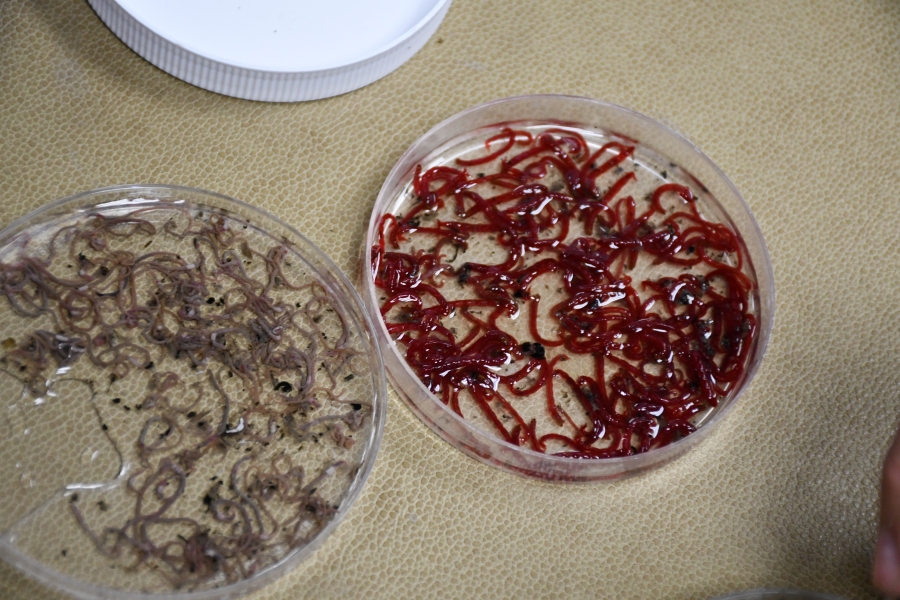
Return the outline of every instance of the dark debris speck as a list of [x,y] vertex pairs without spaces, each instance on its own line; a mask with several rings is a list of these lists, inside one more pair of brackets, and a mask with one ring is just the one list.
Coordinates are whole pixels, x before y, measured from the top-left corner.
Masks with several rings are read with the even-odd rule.
[[544,346],[542,344],[535,342],[526,342],[521,345],[521,350],[524,355],[540,360],[545,359],[546,355]]

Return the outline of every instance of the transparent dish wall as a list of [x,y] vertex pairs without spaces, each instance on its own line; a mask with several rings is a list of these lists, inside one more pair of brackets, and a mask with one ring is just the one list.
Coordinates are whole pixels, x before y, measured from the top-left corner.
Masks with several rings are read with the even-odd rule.
[[381,356],[358,295],[336,266],[302,235],[276,218],[236,199],[185,187],[132,185],[101,189],[56,201],[12,223],[0,235],[0,271],[5,297],[0,302],[0,391],[6,416],[0,447],[0,468],[8,484],[0,494],[0,557],[39,581],[78,598],[230,598],[268,584],[311,554],[344,518],[363,487],[376,457],[385,418],[385,382]]
[[779,589],[761,589],[759,590],[752,590],[729,594],[717,597],[712,600],[846,600],[841,597],[816,592],[801,590]]
[[[363,253],[363,299],[373,318],[390,379],[412,410],[441,437],[469,455],[500,469],[552,481],[594,481],[615,479],[661,465],[678,456],[702,440],[735,403],[760,366],[772,327],[774,311],[774,282],[769,257],[758,226],[740,194],[716,166],[688,141],[663,125],[630,110],[591,99],[552,95],[506,98],[469,109],[441,123],[417,141],[399,160],[383,185],[374,208]],[[417,302],[426,310],[442,301],[417,296],[418,292],[387,300],[385,273],[394,268],[393,278],[408,276],[382,261],[387,252],[402,252],[408,256],[440,255],[441,259],[417,266],[419,280],[451,298],[457,288],[468,286],[476,276],[491,272],[484,264],[514,264],[521,281],[522,268],[535,266],[526,247],[514,261],[509,241],[499,255],[489,241],[475,241],[485,220],[460,225],[469,215],[492,210],[479,200],[450,200],[422,210],[423,198],[457,176],[448,171],[426,184],[413,184],[414,179],[430,176],[432,167],[466,170],[466,189],[482,190],[470,181],[481,185],[517,161],[537,145],[542,133],[552,134],[574,156],[582,138],[588,147],[582,158],[611,143],[611,154],[596,154],[598,163],[628,147],[614,173],[637,173],[621,195],[633,193],[638,212],[650,204],[653,191],[675,183],[692,191],[706,218],[736,235],[748,285],[748,313],[755,326],[740,376],[715,405],[691,417],[696,431],[664,446],[626,456],[592,459],[537,444],[538,439],[554,441],[535,430],[551,408],[530,397],[530,408],[519,398],[499,399],[489,391],[464,407],[455,404],[459,398],[434,382],[443,374],[420,378],[407,360],[410,336],[397,343],[404,320],[420,322],[422,313],[410,318],[401,311]],[[515,364],[525,354],[552,362],[551,348],[533,342],[541,336],[527,333],[527,313],[541,296],[532,289],[535,280],[511,293],[515,283],[507,277],[497,298],[498,306],[508,302],[510,313],[490,322],[508,327],[522,350],[512,350],[507,359]],[[547,185],[536,195],[547,198],[556,190],[573,190],[573,179],[549,163],[528,181]],[[558,288],[543,290],[544,305],[574,300]],[[598,176],[596,194],[619,195],[610,170],[607,190]],[[459,303],[439,323],[455,334]],[[403,235],[385,243],[385,232],[395,228],[398,219],[405,223]],[[480,376],[495,382],[512,368],[494,365],[495,374],[485,371]],[[426,232],[441,230],[439,248],[425,237],[415,237],[420,230]],[[492,179],[493,193],[512,190],[515,184]],[[551,200],[527,208],[539,220]],[[647,277],[658,282],[667,274],[647,270]],[[506,212],[500,218],[523,219],[524,213]],[[568,246],[578,237],[573,233],[559,242]],[[509,201],[495,200],[497,208],[513,206]],[[537,330],[550,331],[538,315]],[[576,417],[569,420],[573,428],[584,427]],[[390,335],[384,319],[391,321],[395,336]],[[438,297],[423,285],[423,296]],[[499,408],[488,410],[486,397]],[[617,298],[609,297],[600,304],[616,303]],[[471,376],[463,386],[478,384]],[[556,168],[557,180],[547,175]],[[504,233],[487,236],[495,241]],[[477,262],[481,271],[469,271]],[[527,203],[521,193],[516,202]],[[578,363],[565,356],[569,366]],[[601,231],[585,237],[607,235]],[[480,301],[490,297],[479,292]],[[535,377],[518,385],[527,386]],[[383,306],[386,316],[379,320]]]

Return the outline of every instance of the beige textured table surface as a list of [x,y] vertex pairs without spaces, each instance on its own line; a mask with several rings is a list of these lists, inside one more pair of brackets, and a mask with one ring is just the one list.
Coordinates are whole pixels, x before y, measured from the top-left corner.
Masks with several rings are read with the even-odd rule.
[[[0,5],[0,223],[70,193],[125,182],[175,183],[214,190],[255,203],[300,228],[355,280],[357,256],[377,191],[394,162],[416,138],[445,117],[485,100],[522,93],[557,92],[595,97],[630,107],[671,124],[699,145],[741,189],[767,237],[777,279],[776,329],[762,370],[736,409],[696,451],[658,471],[614,484],[576,487],[544,484],[501,473],[464,456],[429,432],[392,392],[382,450],[367,486],[348,518],[310,561],[252,598],[504,598],[523,597],[701,599],[739,589],[782,586],[815,589],[854,598],[877,597],[867,581],[875,534],[879,461],[900,413],[900,234],[900,3],[895,1],[611,2],[596,0],[456,0],[434,38],[400,70],[371,86],[337,98],[297,105],[262,104],[221,97],[178,81],[141,60],[110,33],[83,0],[1,0]],[[56,597],[6,566],[0,566],[0,598]]]

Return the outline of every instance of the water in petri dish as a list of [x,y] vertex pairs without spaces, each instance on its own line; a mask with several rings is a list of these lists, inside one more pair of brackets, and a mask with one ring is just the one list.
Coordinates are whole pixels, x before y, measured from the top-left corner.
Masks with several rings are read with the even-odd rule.
[[719,402],[740,385],[753,342],[759,310],[755,277],[744,243],[711,193],[687,171],[630,139],[595,128],[544,122],[517,122],[488,127],[449,143],[428,155],[388,207],[373,255],[373,272],[385,322],[408,366],[437,399],[482,430],[521,448],[576,458],[618,457],[647,452],[690,434],[707,420]]
[[18,234],[0,250],[0,394],[5,415],[0,451],[0,472],[9,483],[0,494],[0,529],[5,544],[45,568],[100,587],[147,593],[204,590],[252,578],[305,547],[330,523],[355,482],[371,437],[374,389],[359,331],[338,300],[290,242],[229,211],[186,202],[150,202],[144,206],[111,206],[71,210],[48,218]]

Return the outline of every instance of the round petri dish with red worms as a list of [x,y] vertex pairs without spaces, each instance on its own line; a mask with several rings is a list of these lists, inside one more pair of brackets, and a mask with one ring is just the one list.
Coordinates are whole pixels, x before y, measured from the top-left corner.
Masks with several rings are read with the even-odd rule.
[[663,464],[695,445],[735,403],[760,365],[773,323],[774,291],[771,265],[759,227],[736,188],[699,150],[675,131],[630,110],[587,98],[545,95],[503,99],[467,110],[436,126],[409,149],[386,179],[373,212],[364,251],[364,301],[372,314],[382,317],[376,327],[390,379],[411,408],[446,441],[479,460],[514,473],[555,481],[594,481],[614,479]]
[[183,187],[133,185],[94,190],[52,203],[16,221],[0,233],[0,389],[5,417],[0,445],[0,470],[7,484],[0,493],[0,556],[37,580],[79,598],[217,598],[238,596],[272,581],[310,555],[345,517],[371,471],[384,427],[386,391],[383,366],[370,322],[352,285],[326,256],[294,229],[265,212],[226,196]]

